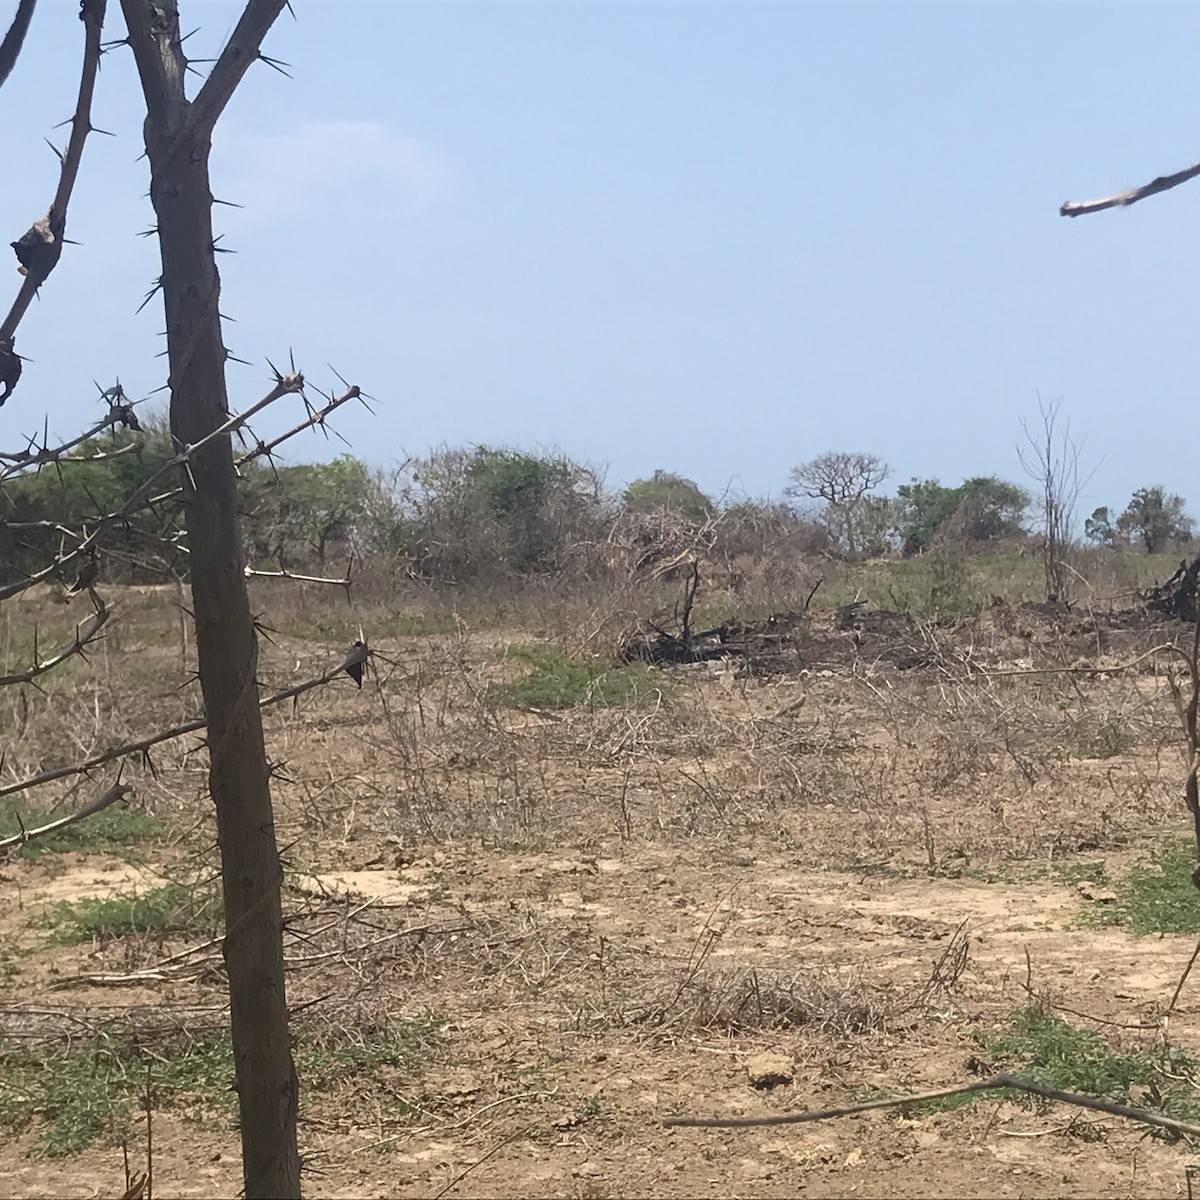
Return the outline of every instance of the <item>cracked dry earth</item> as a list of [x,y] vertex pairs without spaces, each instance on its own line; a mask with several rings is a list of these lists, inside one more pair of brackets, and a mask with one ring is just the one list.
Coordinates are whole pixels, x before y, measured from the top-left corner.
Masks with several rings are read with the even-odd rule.
[[[967,736],[921,692],[908,707],[880,713],[866,693],[835,677],[785,685],[698,681],[645,717],[587,712],[558,718],[468,711],[478,687],[399,704],[400,680],[386,716],[368,692],[333,691],[271,721],[289,776],[278,788],[281,840],[289,846],[288,907],[298,914],[289,987],[302,1022],[342,1029],[433,1014],[438,1032],[412,1061],[366,1069],[357,1078],[305,1078],[301,1131],[308,1196],[658,1196],[1184,1196],[1189,1152],[1114,1118],[992,1099],[941,1112],[882,1111],[800,1126],[731,1130],[661,1127],[667,1116],[751,1116],[836,1106],[881,1091],[922,1091],[979,1078],[979,1035],[1036,996],[1122,1048],[1147,1045],[1196,942],[1189,936],[1132,937],[1122,929],[1079,926],[1087,901],[1063,866],[1099,859],[1114,878],[1162,838],[1180,833],[1177,765],[1154,741],[1171,716],[1158,689],[1095,681],[1086,703],[1139,713],[1141,743],[1123,760],[1077,763],[1048,756],[1028,771],[989,742],[966,767],[953,758]],[[36,1007],[93,1023],[118,1012],[189,1011],[221,1004],[219,959],[202,952],[195,970],[152,969],[204,937],[172,934],[153,943],[49,947],[32,919],[58,900],[152,887],[193,861],[198,849],[180,832],[145,849],[142,864],[105,853],[13,858],[0,865],[0,934],[11,951],[0,986],[5,1025]],[[241,1185],[237,1138],[228,1112],[199,1097],[173,1099],[153,1112],[154,1185],[157,1196],[236,1196]],[[123,1188],[122,1137],[136,1166],[144,1152],[146,1114],[133,1111],[106,1127],[87,1149],[63,1159],[41,1155],[38,1120],[0,1144],[0,1195],[118,1196]],[[171,795],[144,787],[173,831],[196,824],[197,766],[179,761]],[[1189,984],[1170,1022],[1171,1044],[1200,1051],[1200,983]],[[784,1056],[792,1078],[767,1090],[752,1087],[747,1065],[761,1053]],[[412,641],[387,647],[411,679],[417,659],[446,667],[448,651]],[[275,660],[280,672],[323,660],[321,648],[285,641]],[[780,734],[768,720],[801,698],[803,715]],[[488,654],[473,646],[469,670],[495,674]],[[798,782],[787,791],[772,772],[785,757]],[[938,723],[955,737],[930,764]]]

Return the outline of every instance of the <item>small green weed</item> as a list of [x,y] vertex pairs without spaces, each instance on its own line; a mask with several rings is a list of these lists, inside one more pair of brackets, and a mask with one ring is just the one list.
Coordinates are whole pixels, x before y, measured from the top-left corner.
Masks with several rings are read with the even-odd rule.
[[[84,1150],[107,1125],[144,1104],[148,1069],[157,1110],[186,1102],[190,1113],[233,1116],[237,1102],[231,1089],[234,1073],[233,1054],[227,1029],[188,1032],[136,1029],[125,1023],[114,1023],[86,1042],[34,1048],[14,1040],[0,1040],[0,1126],[22,1130],[36,1118],[43,1122],[42,1150],[50,1155],[66,1155]],[[352,1077],[361,1088],[362,1076],[379,1067],[412,1065],[424,1055],[440,1024],[433,1017],[391,1023],[348,1040],[344,1034],[306,1047],[306,1033],[299,1034],[295,1063],[309,1088]]]
[[[1200,1060],[1182,1049],[1167,1047],[1122,1054],[1114,1052],[1105,1039],[1097,1033],[1072,1026],[1064,1020],[1029,1007],[1012,1013],[1005,1026],[982,1039],[986,1052],[995,1059],[1017,1060],[1009,1072],[1055,1088],[1093,1096],[1124,1105],[1134,1102],[1129,1091],[1136,1083],[1146,1090],[1135,1100],[1138,1107],[1192,1123],[1200,1116],[1200,1095],[1192,1082],[1200,1068]],[[1170,1131],[1150,1129],[1150,1136],[1178,1140]]]
[[36,926],[51,929],[50,945],[68,945],[93,940],[106,941],[130,935],[215,931],[224,915],[219,885],[214,881],[191,886],[172,883],[136,895],[107,898],[88,897],[75,901],[63,901],[35,919]]
[[1106,759],[1118,756],[1128,750],[1133,745],[1133,736],[1115,720],[1099,721],[1088,719],[1079,719],[1065,728],[1060,738],[1060,751],[1066,758],[1093,759]]
[[[78,823],[24,844],[15,852],[26,858],[36,858],[48,852],[60,853],[72,851],[94,853],[125,851],[122,857],[131,858],[128,848],[154,837],[161,832],[160,822],[140,811],[112,806]],[[0,837],[8,836],[46,824],[67,813],[32,807],[11,796],[0,800]]]
[[13,1041],[0,1041],[0,1124],[16,1129],[25,1128],[35,1117],[45,1121],[41,1148],[50,1155],[64,1155],[84,1150],[107,1123],[144,1103],[148,1066],[157,1108],[185,1095],[200,1096],[212,1109],[231,1111],[233,1063],[228,1037],[224,1031],[204,1031],[193,1035],[175,1034],[166,1039],[140,1036],[134,1030],[119,1026],[103,1032],[82,1045],[32,1048]]
[[[311,1089],[349,1080],[356,1081],[360,1075],[379,1068],[405,1066],[420,1060],[443,1023],[430,1013],[421,1018],[388,1023],[377,1029],[355,1032],[352,1037],[339,1030],[334,1038],[318,1038],[304,1034],[299,1035],[296,1053],[296,1068]],[[412,1111],[414,1106],[392,1108],[393,1113]]]
[[543,646],[511,645],[502,653],[502,657],[528,664],[533,669],[522,680],[489,686],[488,695],[495,703],[544,708],[556,708],[580,705],[596,708],[645,703],[671,691],[671,684],[650,666],[636,663],[617,668],[606,668],[597,663],[569,658],[551,648]]
[[1110,881],[1105,863],[1098,861],[1064,864],[1058,868],[1058,875],[1064,882],[1071,883],[1087,882],[1103,885],[1108,885]]
[[1200,893],[1192,886],[1191,877],[1196,865],[1194,845],[1183,840],[1159,852],[1147,863],[1135,865],[1126,877],[1115,884],[1117,900],[1085,910],[1079,919],[1081,924],[1092,926],[1124,925],[1136,936],[1157,933],[1200,933]]

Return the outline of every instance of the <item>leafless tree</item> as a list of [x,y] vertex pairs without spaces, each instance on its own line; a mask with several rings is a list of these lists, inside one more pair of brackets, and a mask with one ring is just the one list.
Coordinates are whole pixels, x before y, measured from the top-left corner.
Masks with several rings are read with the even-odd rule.
[[[232,444],[227,434],[212,439],[188,464],[185,505],[200,682],[208,725],[209,786],[216,812],[226,918],[224,953],[229,980],[232,1035],[243,1140],[243,1167],[246,1197],[300,1196],[300,1168],[296,1131],[298,1088],[289,1035],[283,956],[282,882],[257,685],[257,639],[243,571]],[[215,257],[208,161],[214,127],[247,70],[259,59],[261,43],[287,0],[250,0],[215,64],[193,100],[185,92],[186,63],[176,0],[120,0],[147,108],[144,135],[162,264],[161,284],[167,328],[171,430],[178,446],[193,446],[206,440],[227,420],[226,359],[219,309],[220,283]],[[295,374],[277,380],[281,393],[299,390],[303,380]]]
[[1026,473],[1039,487],[1041,494],[1042,551],[1046,600],[1050,602],[1068,602],[1070,595],[1071,572],[1067,559],[1067,552],[1074,538],[1075,512],[1079,497],[1094,473],[1095,467],[1081,478],[1080,459],[1084,443],[1072,436],[1069,420],[1060,423],[1061,399],[1045,402],[1039,397],[1040,428],[1031,428],[1027,421],[1020,422],[1027,445],[1017,447],[1018,456]]
[[859,553],[859,511],[866,497],[887,478],[891,470],[887,463],[876,455],[863,453],[827,452],[792,469],[789,474],[791,482],[785,490],[787,495],[825,501],[835,536],[839,537],[852,557]]
[[[247,70],[262,58],[261,43],[288,0],[249,0],[207,78],[189,98],[177,0],[120,0],[128,33],[122,43],[131,47],[147,105],[143,133],[163,271],[157,283],[165,308],[173,456],[110,512],[98,512],[82,531],[55,525],[63,548],[39,569],[0,585],[0,601],[42,583],[74,574],[96,610],[68,643],[48,658],[35,647],[33,664],[0,677],[0,685],[26,686],[68,659],[82,657],[110,620],[101,571],[104,538],[138,514],[162,514],[162,538],[188,554],[203,716],[90,757],[0,785],[3,796],[72,776],[81,777],[188,733],[205,732],[221,859],[226,927],[225,945],[246,1194],[247,1198],[300,1196],[300,1165],[296,1137],[298,1085],[291,1052],[283,957],[281,874],[260,708],[285,696],[259,697],[256,630],[247,593],[237,509],[237,466],[265,456],[299,431],[321,425],[340,405],[362,396],[357,386],[313,404],[300,371],[275,372],[270,390],[241,413],[229,413],[208,159],[214,127]],[[18,326],[59,260],[64,245],[67,209],[91,125],[91,102],[99,65],[106,0],[83,0],[84,55],[77,103],[51,207],[14,245],[23,278],[17,297],[0,325],[0,404],[20,382],[22,362],[13,347]],[[72,453],[88,439],[108,429],[141,430],[133,405],[118,386],[101,393],[109,412],[89,431],[60,445],[32,436],[24,448],[0,453],[0,482],[52,465],[56,471],[117,454]],[[287,396],[297,396],[307,412],[297,426],[235,457],[231,438],[262,410]],[[35,4],[24,0],[0,49],[0,84],[14,65]],[[370,651],[359,641],[342,662],[287,693],[296,695],[339,677],[344,670],[358,681]],[[82,819],[131,790],[117,783],[73,819]],[[182,506],[186,545],[181,545],[173,521]]]

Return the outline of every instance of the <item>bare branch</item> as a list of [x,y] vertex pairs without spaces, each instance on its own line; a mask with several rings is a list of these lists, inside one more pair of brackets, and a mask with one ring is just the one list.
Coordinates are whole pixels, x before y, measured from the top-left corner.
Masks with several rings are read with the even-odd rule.
[[18,845],[22,845],[35,838],[53,833],[94,815],[134,792],[134,788],[130,785],[117,783],[111,786],[98,797],[78,811],[67,816],[31,830],[23,830],[17,834],[0,838],[0,851]]
[[165,496],[152,496],[153,490],[161,478],[174,468],[188,463],[193,456],[216,439],[240,427],[255,414],[284,395],[302,392],[304,384],[302,375],[294,372],[279,378],[269,393],[244,412],[230,417],[221,425],[194,444],[186,446],[164,464],[130,494],[119,508],[99,518],[94,529],[70,552],[61,556],[42,570],[18,582],[0,587],[0,600],[22,592],[39,583],[52,579],[74,559],[96,547],[104,530],[150,504],[160,501]]
[[[198,718],[142,738],[112,747],[81,762],[47,770],[18,782],[0,787],[0,797],[15,794],[54,781],[78,775],[84,775],[97,767],[132,754],[142,753],[159,744],[206,729],[206,718]],[[327,669],[320,675],[259,700],[259,709],[266,708],[296,697],[328,683],[354,668],[360,669],[371,653],[365,644],[355,643],[340,663]]]
[[[309,416],[302,422],[267,442],[259,442],[246,454],[237,459],[235,464],[239,467],[256,458],[270,455],[280,445],[307,429],[323,425],[327,417],[350,400],[363,398],[361,390],[357,385],[351,385],[340,397],[329,396],[326,404],[318,409],[310,409]],[[254,414],[252,410],[246,414],[247,418]]]
[[[92,128],[90,116],[92,100],[101,51],[101,38],[107,0],[84,0],[81,13],[85,28],[85,44],[79,91],[67,151],[63,154],[59,183],[47,214],[33,225],[14,246],[25,277],[18,295],[0,327],[0,348],[6,356],[13,356],[12,341],[18,326],[38,289],[58,263],[64,239],[68,204],[78,175],[85,141]],[[1,405],[15,387],[15,379],[10,376],[5,379],[5,392],[0,397]],[[15,372],[19,376],[19,362]],[[6,366],[6,373],[13,368]]]
[[299,574],[282,569],[278,571],[259,570],[247,565],[244,569],[244,573],[247,578],[272,578],[331,585],[342,587],[348,590],[352,582],[349,572],[342,578],[317,577]]
[[1044,1098],[1125,1118],[1193,1137],[1200,1137],[1200,1127],[1144,1110],[1054,1088],[1012,1075],[998,1075],[986,1080],[970,1084],[900,1097],[869,1101],[838,1108],[755,1118],[669,1118],[663,1121],[664,1127],[743,1128],[798,1124],[825,1120],[880,1109],[905,1106],[953,1096],[992,1090],[1016,1090]]
[[17,11],[0,47],[0,87],[5,82],[14,67],[23,45],[36,4],[36,0],[20,0]]
[[71,657],[83,654],[87,646],[98,639],[101,631],[113,612],[101,602],[96,612],[81,626],[77,626],[75,637],[50,658],[37,662],[21,671],[5,675],[0,675],[0,687],[10,685],[28,683],[53,669]]
[[211,72],[192,103],[187,124],[206,135],[210,133],[247,70],[260,56],[260,47],[267,33],[289,0],[250,0]]
[[1079,202],[1067,201],[1060,206],[1060,216],[1075,217],[1116,207],[1128,206],[1147,197],[1175,188],[1200,174],[1200,162],[1174,174],[1158,177],[1145,185],[1124,191],[1102,199]]
[[131,430],[140,431],[141,427],[134,412],[135,403],[128,401],[118,383],[114,389],[110,389],[102,395],[109,403],[109,411],[105,418],[81,434],[52,448],[45,441],[39,447],[36,436],[29,436],[27,445],[23,450],[11,452],[0,452],[0,481],[29,467],[63,460],[63,456],[76,446],[106,430],[120,425]]
[[[105,531],[113,525],[126,521],[136,513],[182,498],[185,490],[181,487],[154,494],[154,488],[173,468],[186,465],[194,455],[216,437],[236,431],[246,425],[251,418],[284,395],[295,394],[303,396],[304,382],[301,372],[280,375],[269,393],[244,411],[230,417],[217,429],[194,445],[185,447],[151,476],[114,511],[97,516],[91,531],[75,532],[52,522],[11,523],[8,528],[57,527],[65,536],[76,540],[75,547],[61,553],[43,569],[16,582],[0,586],[0,600],[22,593],[41,583],[55,580],[78,558],[97,548]],[[311,408],[305,420],[268,442],[258,442],[237,460],[238,467],[272,453],[282,444],[307,429],[322,425],[330,414],[349,401],[363,396],[358,385],[350,385],[342,395],[330,398],[321,408]],[[83,436],[54,449],[28,450],[0,456],[0,464],[6,458],[25,461],[7,468],[0,465],[0,480],[34,463],[41,465],[60,461],[62,452],[109,426],[115,418],[110,411],[110,417]],[[115,420],[122,421],[119,411]]]

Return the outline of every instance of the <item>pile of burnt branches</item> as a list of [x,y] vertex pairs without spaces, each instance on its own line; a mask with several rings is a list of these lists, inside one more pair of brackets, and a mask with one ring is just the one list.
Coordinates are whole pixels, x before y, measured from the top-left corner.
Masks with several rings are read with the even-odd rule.
[[1146,609],[1155,613],[1190,623],[1196,622],[1200,613],[1197,593],[1198,579],[1200,575],[1200,553],[1190,563],[1184,559],[1175,573],[1166,581],[1142,593],[1142,600]]

